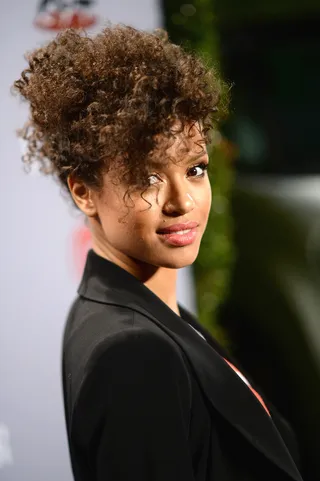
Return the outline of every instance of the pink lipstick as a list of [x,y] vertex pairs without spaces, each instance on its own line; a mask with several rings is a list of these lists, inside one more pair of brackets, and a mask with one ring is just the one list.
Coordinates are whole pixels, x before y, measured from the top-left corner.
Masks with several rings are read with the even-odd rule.
[[196,237],[197,233],[197,228],[199,224],[196,222],[189,222],[182,224],[175,224],[159,230],[157,232],[166,242],[172,245],[179,246],[184,246],[189,245],[193,243]]

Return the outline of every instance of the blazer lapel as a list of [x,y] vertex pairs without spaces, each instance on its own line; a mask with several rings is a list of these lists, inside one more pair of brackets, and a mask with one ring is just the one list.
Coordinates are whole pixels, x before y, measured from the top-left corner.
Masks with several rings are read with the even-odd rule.
[[[195,372],[205,395],[215,409],[229,422],[257,449],[271,461],[296,481],[302,481],[301,476],[285,444],[271,419],[252,392],[232,369],[228,365],[214,347],[214,343],[206,342],[197,335],[184,319],[178,316],[151,291],[133,276],[118,266],[98,256],[90,250],[88,257],[84,275],[78,291],[81,296],[100,302],[125,306],[138,312],[145,316],[168,334],[181,347]],[[189,317],[188,322],[198,328]],[[182,316],[186,316],[186,311],[182,309]]]

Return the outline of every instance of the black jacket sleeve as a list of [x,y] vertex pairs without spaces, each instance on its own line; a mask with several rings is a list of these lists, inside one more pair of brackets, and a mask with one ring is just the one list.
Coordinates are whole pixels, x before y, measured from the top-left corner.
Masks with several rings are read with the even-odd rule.
[[159,335],[143,329],[134,329],[118,334],[115,339],[99,347],[92,358],[79,394],[72,423],[72,434],[76,443],[88,461],[93,480],[100,481],[194,481],[188,437],[191,405],[191,385],[188,371],[181,353],[174,343]]

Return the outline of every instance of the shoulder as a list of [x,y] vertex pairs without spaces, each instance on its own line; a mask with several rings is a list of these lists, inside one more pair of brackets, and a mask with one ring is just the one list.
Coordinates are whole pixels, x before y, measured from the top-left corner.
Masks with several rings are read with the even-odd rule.
[[81,379],[77,387],[75,400],[78,413],[91,411],[92,407],[97,405],[107,406],[110,401],[131,406],[143,406],[147,409],[161,409],[165,402],[174,402],[175,396],[180,399],[181,408],[186,415],[190,409],[192,401],[192,381],[182,353],[174,344],[161,335],[145,328],[137,327],[131,327],[123,331],[118,332],[110,336],[96,346],[83,369]]
[[176,342],[159,327],[153,323],[149,319],[127,307],[122,306],[101,304],[80,299],[77,299],[71,309],[66,324],[63,342],[63,361],[64,369],[73,387],[72,391],[77,392],[85,378],[92,372],[103,374],[104,370],[119,372],[123,367],[128,374],[136,368],[135,374],[139,369],[146,375],[152,375],[152,371],[169,372],[171,368],[181,373],[188,371],[187,364],[183,352]]
[[179,347],[162,329],[141,313],[135,311],[129,307],[112,304],[104,304],[80,298],[77,298],[71,307],[66,321],[63,338],[63,347],[64,353],[72,352],[76,355],[81,353],[81,357],[87,357],[88,353],[95,353],[95,357],[107,349],[120,349],[124,345],[130,345],[131,349],[135,349],[135,346],[143,347],[141,346],[156,345],[157,349],[168,349],[170,345],[171,350],[181,351]]
[[[167,432],[173,435],[175,423],[181,423],[186,432],[189,428],[192,403],[192,383],[187,369],[181,354],[172,343],[159,334],[144,328],[131,326],[127,329],[113,334],[97,346],[85,367],[82,378],[69,411],[71,432],[74,438],[86,440],[95,437],[93,433],[101,431],[107,419],[108,425],[108,432],[112,432],[112,425],[118,431],[124,429],[123,436],[130,435],[130,430],[136,425],[136,429],[146,432],[153,427],[159,433],[165,423],[171,421]],[[149,438],[143,436],[143,442],[147,442]]]
[[96,346],[91,355],[84,370],[84,380],[90,378],[107,379],[111,382],[127,382],[147,386],[150,390],[152,386],[158,385],[157,389],[162,385],[170,383],[180,383],[189,390],[191,385],[188,368],[181,350],[169,336],[140,326],[132,326],[108,337]]
[[101,303],[85,299],[81,297],[77,297],[71,306],[66,321],[64,335],[64,342],[67,342],[71,338],[77,336],[79,332],[88,331],[97,334],[106,333],[118,326],[121,321],[131,324],[133,323],[133,311],[126,307],[117,305]]
[[150,365],[165,367],[174,364],[184,364],[182,352],[176,343],[160,329],[156,330],[152,329],[148,326],[137,325],[133,325],[123,330],[116,332],[104,339],[105,340],[97,345],[91,357],[90,366],[98,365],[102,366],[113,361],[117,361],[126,363],[127,369],[131,369],[128,363],[132,363],[136,365],[141,362]]

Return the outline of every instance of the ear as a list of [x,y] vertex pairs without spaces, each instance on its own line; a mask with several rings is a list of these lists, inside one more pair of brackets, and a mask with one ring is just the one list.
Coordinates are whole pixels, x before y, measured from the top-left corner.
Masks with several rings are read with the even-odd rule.
[[84,182],[70,175],[67,180],[68,186],[72,197],[75,203],[82,212],[88,217],[92,217],[97,215],[97,211],[96,206],[94,200],[94,195],[93,190],[88,187]]

